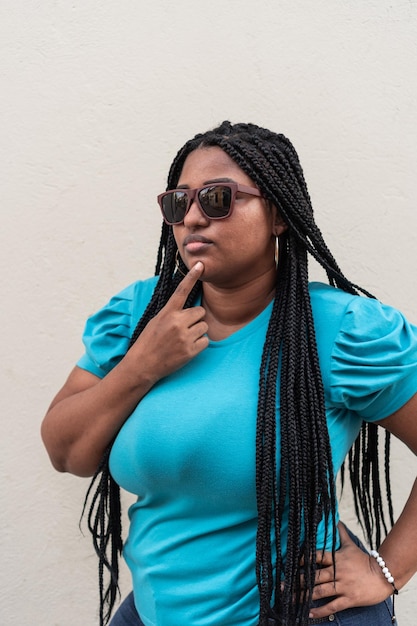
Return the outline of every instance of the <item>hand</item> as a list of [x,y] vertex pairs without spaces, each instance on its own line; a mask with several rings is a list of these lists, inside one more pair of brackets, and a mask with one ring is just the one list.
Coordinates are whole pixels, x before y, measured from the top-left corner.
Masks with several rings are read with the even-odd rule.
[[368,606],[376,604],[388,598],[392,593],[392,585],[387,582],[374,558],[362,551],[351,539],[342,522],[338,526],[341,543],[341,548],[335,553],[336,571],[336,578],[334,572],[331,553],[317,552],[317,561],[320,566],[316,574],[316,581],[313,593],[313,601],[325,598],[332,598],[329,602],[319,607],[311,609],[310,617],[320,618],[351,607]]
[[207,335],[208,325],[204,320],[205,309],[200,306],[183,309],[184,305],[192,289],[201,276],[204,270],[204,265],[200,260],[191,269],[178,286],[165,306],[147,325],[130,351],[136,357],[136,361],[152,380],[153,384],[162,378],[179,369],[207,347],[209,342]]

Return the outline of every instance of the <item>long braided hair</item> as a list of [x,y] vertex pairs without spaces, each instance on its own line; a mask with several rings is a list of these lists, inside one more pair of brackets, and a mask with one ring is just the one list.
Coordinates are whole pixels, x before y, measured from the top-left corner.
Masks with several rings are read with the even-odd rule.
[[[269,618],[276,618],[278,625],[307,624],[309,607],[316,571],[316,545],[318,525],[324,519],[326,536],[332,537],[333,554],[336,546],[336,494],[331,450],[326,421],[323,386],[318,357],[308,285],[308,253],[325,269],[329,283],[350,293],[372,296],[344,276],[328,248],[314,220],[311,202],[297,153],[288,138],[252,124],[232,124],[226,121],[217,128],[188,141],[175,157],[168,175],[168,189],[176,188],[186,157],[200,147],[219,146],[250,177],[268,201],[275,206],[289,228],[280,236],[276,294],[260,365],[256,439],[256,493],[258,513],[256,548],[256,573],[260,599],[259,626],[266,626]],[[99,559],[100,625],[107,624],[117,597],[118,559],[122,549],[119,489],[109,473],[109,446],[87,492],[83,513],[88,509],[88,523]],[[348,470],[353,489],[356,514],[372,547],[380,544],[382,532],[387,532],[378,462],[378,434],[376,425],[363,424],[361,432],[349,453]],[[129,347],[134,343],[146,325],[165,305],[183,276],[175,264],[177,248],[171,227],[163,224],[155,274],[159,277],[152,299],[134,331]],[[385,466],[389,519],[393,523],[389,475],[389,437],[387,433]],[[286,552],[282,552],[281,533],[284,519],[288,526]],[[277,424],[276,399],[279,368],[281,407]],[[191,306],[202,286],[197,283],[184,306]],[[280,467],[276,466],[277,429],[280,433]],[[109,581],[105,587],[104,574],[107,569]]]

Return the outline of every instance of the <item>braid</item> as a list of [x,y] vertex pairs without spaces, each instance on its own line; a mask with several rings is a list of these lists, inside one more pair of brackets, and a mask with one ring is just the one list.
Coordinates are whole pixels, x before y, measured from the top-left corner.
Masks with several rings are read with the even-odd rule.
[[[112,446],[108,446],[92,479],[85,498],[81,519],[85,514],[89,499],[91,499],[87,517],[88,528],[92,536],[94,548],[99,559],[99,588],[100,608],[99,617],[101,626],[108,623],[115,602],[118,594],[119,558],[121,554],[123,545],[121,534],[121,514],[120,489],[111,476],[109,470],[109,457]],[[109,572],[110,580],[105,590],[104,575],[105,570]],[[110,556],[106,555],[110,550]]]
[[[309,194],[297,153],[288,138],[251,124],[232,124],[226,120],[217,129],[196,136],[185,144],[177,154],[169,170],[167,189],[176,187],[187,155],[201,147],[218,146],[227,153],[261,190],[264,197],[276,206],[288,228],[280,238],[276,295],[266,337],[260,366],[256,432],[256,496],[258,515],[256,546],[256,574],[260,599],[259,626],[267,626],[269,618],[276,617],[282,626],[296,623],[302,626],[308,623],[309,601],[314,585],[318,525],[324,520],[326,538],[331,536],[333,556],[336,548],[336,493],[331,449],[326,420],[324,394],[308,285],[308,252],[325,269],[330,284],[352,294],[372,295],[346,278],[328,248],[315,222]],[[117,595],[118,559],[122,546],[120,516],[120,493],[109,472],[110,445],[89,487],[83,513],[91,497],[88,522],[99,559],[100,626],[107,624]],[[382,531],[387,532],[382,503],[382,493],[379,475],[377,426],[365,423],[349,454],[348,465],[357,516],[371,545],[379,544]],[[183,276],[174,268],[177,249],[171,227],[163,224],[155,271],[159,278],[152,298],[133,334],[129,347],[135,342],[147,324],[165,305]],[[391,525],[393,520],[389,475],[389,436],[388,432],[385,447],[386,487]],[[276,420],[276,399],[278,378],[280,387],[280,421]],[[198,283],[185,304],[191,307],[201,287]],[[109,582],[105,592],[103,579],[104,569],[109,572]],[[276,461],[276,442],[280,441],[280,467]],[[287,528],[287,538],[283,537],[282,528]],[[341,474],[343,485],[345,473],[343,465]]]

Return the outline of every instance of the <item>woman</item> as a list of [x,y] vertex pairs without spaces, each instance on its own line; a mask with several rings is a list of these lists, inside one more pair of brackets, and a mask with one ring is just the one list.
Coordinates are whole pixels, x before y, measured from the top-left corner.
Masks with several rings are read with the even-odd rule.
[[[89,517],[100,559],[100,581],[106,566],[113,574],[107,596],[101,595],[101,622],[107,622],[115,597],[120,510],[116,483],[139,496],[130,510],[130,529],[123,553],[132,573],[134,591],[121,606],[111,624],[151,626],[269,626],[333,622],[345,626],[393,624],[390,596],[405,585],[417,567],[417,491],[415,487],[400,517],[381,544],[385,524],[377,466],[377,423],[398,437],[417,453],[417,332],[399,312],[357,292],[358,288],[342,274],[315,224],[308,192],[295,149],[286,138],[251,124],[223,125],[189,141],[177,154],[168,177],[168,191],[158,197],[164,220],[155,278],[129,286],[87,322],[84,338],[86,351],[51,404],[43,423],[42,436],[55,468],[82,476],[94,475],[99,481]],[[334,478],[350,448],[349,459],[359,517],[382,557],[368,555],[338,520]],[[308,252],[326,269],[330,285],[308,282],[307,261]],[[105,498],[110,498],[110,526],[104,526]],[[111,606],[107,615],[102,610],[106,600]]]

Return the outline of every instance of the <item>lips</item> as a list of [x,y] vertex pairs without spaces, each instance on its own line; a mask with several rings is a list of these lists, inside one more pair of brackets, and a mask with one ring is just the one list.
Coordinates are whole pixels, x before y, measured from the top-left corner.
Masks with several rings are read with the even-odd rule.
[[189,252],[197,252],[202,250],[212,243],[212,241],[200,235],[189,235],[184,239],[183,244],[184,248]]

